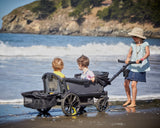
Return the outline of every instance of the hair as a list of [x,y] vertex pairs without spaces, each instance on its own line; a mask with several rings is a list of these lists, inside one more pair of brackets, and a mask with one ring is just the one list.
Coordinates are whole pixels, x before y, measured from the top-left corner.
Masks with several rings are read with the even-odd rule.
[[84,67],[88,67],[89,65],[89,58],[87,56],[83,55],[81,56],[77,59],[78,66],[79,65],[80,65]]
[[55,71],[60,70],[60,71],[64,68],[64,64],[61,58],[54,58],[54,60],[52,62],[52,66]]

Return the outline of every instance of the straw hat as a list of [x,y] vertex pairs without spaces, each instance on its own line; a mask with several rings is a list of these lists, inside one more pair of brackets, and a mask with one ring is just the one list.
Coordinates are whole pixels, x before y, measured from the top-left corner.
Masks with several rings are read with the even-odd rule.
[[147,39],[146,38],[144,35],[143,29],[136,27],[134,28],[133,29],[129,34],[128,32],[129,35],[138,37],[143,39]]

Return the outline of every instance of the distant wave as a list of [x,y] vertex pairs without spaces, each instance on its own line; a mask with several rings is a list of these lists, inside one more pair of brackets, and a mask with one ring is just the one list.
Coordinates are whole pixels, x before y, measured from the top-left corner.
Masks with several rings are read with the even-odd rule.
[[17,99],[5,100],[0,99],[0,104],[23,104],[23,99]]
[[[119,43],[114,45],[112,44],[98,43],[89,43],[85,45],[77,46],[73,46],[69,44],[65,47],[61,46],[51,46],[39,45],[35,45],[28,47],[17,47],[6,44],[2,41],[0,41],[0,56],[7,56],[11,57],[18,56],[54,56],[76,56],[80,54],[85,54],[93,56],[102,55],[102,56],[119,55],[126,55],[129,49],[129,46],[124,44],[125,43],[119,42]],[[160,46],[150,46],[151,55],[152,54],[160,54]]]

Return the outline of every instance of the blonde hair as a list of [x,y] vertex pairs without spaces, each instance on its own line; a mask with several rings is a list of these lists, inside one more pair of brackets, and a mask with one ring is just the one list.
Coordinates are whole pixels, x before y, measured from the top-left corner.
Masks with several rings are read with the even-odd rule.
[[52,66],[55,71],[61,70],[60,71],[64,68],[64,64],[61,58],[54,58],[54,60],[52,62]]
[[80,65],[84,67],[88,67],[89,65],[89,58],[87,56],[83,55],[81,56],[77,59],[78,66],[79,65]]

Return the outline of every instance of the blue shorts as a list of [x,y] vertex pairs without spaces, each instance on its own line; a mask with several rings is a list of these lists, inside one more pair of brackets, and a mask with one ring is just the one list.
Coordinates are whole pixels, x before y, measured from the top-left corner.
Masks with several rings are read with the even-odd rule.
[[133,81],[142,82],[146,82],[146,72],[134,72],[130,71],[128,75],[129,76],[125,78],[125,79]]

